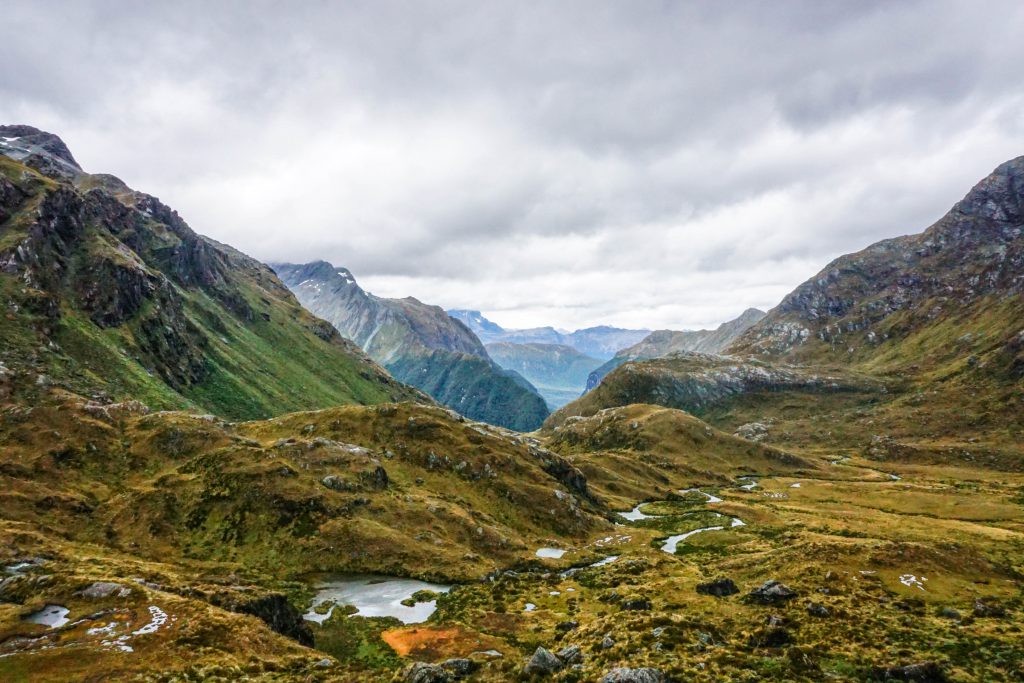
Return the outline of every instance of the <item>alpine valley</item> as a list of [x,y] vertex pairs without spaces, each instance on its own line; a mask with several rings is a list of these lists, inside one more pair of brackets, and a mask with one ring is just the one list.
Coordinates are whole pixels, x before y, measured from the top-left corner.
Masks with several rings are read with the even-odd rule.
[[1024,681],[1024,156],[997,167],[935,224],[920,234],[888,240],[834,261],[766,313],[752,310],[712,331],[503,329],[480,314],[371,295],[347,269],[324,262],[267,265],[194,232],[170,207],[111,176],[86,173],[59,137],[29,126],[0,127],[0,681],[537,682],[664,683],[668,681]]

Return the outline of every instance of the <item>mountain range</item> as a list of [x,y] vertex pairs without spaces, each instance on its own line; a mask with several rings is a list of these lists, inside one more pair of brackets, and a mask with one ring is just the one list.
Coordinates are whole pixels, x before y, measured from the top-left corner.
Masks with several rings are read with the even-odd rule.
[[486,345],[487,351],[497,364],[504,368],[517,372],[529,380],[538,390],[552,409],[556,409],[577,398],[594,368],[601,364],[600,360],[588,356],[569,346],[558,344],[493,342]]
[[[1021,678],[1024,569],[1024,330],[1024,156],[1002,165],[929,229],[838,258],[753,325],[754,311],[711,332],[592,331],[574,339],[635,347],[598,385],[527,434],[465,417],[471,407],[492,407],[488,419],[541,419],[544,402],[520,375],[497,368],[491,354],[536,376],[578,383],[587,364],[608,360],[566,345],[484,340],[473,329],[505,332],[479,315],[465,325],[415,299],[389,300],[362,291],[349,271],[324,262],[271,268],[192,231],[172,209],[110,176],[84,173],[59,137],[27,126],[1,126],[0,136],[0,680],[39,683],[100,680],[414,683],[754,681],[909,681],[945,683]],[[442,397],[475,397],[454,410],[388,373],[431,377],[422,386]],[[302,299],[326,310],[335,324],[304,309]]]
[[552,327],[544,327],[520,329],[505,329],[482,315],[480,311],[461,309],[448,310],[449,315],[465,324],[486,344],[505,342],[521,344],[548,344],[568,346],[585,355],[601,360],[608,360],[618,351],[640,341],[649,334],[651,330],[638,330],[626,329],[609,326],[599,326],[581,329],[571,332],[559,331]]
[[539,427],[548,414],[547,406],[538,391],[523,377],[494,363],[476,335],[463,323],[450,317],[440,307],[427,305],[414,298],[392,299],[377,297],[363,290],[349,271],[321,261],[304,264],[271,264],[275,271],[306,308],[327,320],[399,380],[422,390],[443,404],[470,418],[514,429],[528,431]]

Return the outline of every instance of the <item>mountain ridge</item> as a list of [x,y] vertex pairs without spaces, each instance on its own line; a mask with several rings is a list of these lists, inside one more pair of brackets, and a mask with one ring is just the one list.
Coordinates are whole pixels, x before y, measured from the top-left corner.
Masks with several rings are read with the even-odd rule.
[[323,261],[315,261],[305,264],[276,263],[271,265],[304,306],[331,322],[343,336],[351,340],[399,379],[426,392],[443,404],[471,418],[509,428],[528,431],[537,428],[548,415],[547,404],[526,379],[495,364],[478,338],[465,324],[449,316],[442,308],[426,304],[413,297],[390,299],[375,296],[361,288],[350,271]]
[[505,329],[484,317],[480,311],[467,309],[449,309],[448,315],[464,323],[485,343],[508,342],[522,344],[551,344],[569,346],[586,355],[605,361],[620,349],[638,342],[650,332],[650,330],[634,330],[603,325],[579,329],[572,332],[563,332],[549,326],[536,328],[514,329]]
[[105,399],[140,399],[158,408],[201,408],[232,418],[268,417],[281,411],[340,404],[429,399],[396,381],[326,323],[304,310],[268,267],[234,249],[196,234],[175,211],[150,195],[135,191],[113,176],[84,173],[60,137],[29,126],[0,126],[0,295],[6,304],[6,322],[0,329],[2,343],[0,394],[42,396],[50,385]]

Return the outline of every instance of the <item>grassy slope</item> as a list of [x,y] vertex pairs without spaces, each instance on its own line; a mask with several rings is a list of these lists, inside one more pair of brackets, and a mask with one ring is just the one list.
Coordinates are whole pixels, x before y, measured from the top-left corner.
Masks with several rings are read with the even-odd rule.
[[[82,394],[102,391],[114,399],[133,398],[159,408],[202,408],[234,419],[261,417],[292,410],[350,403],[373,403],[418,397],[417,393],[397,383],[353,347],[336,336],[325,340],[327,326],[304,310],[266,268],[229,248],[213,245],[227,265],[230,288],[258,314],[250,320],[238,316],[201,287],[171,284],[182,301],[185,319],[201,343],[205,369],[201,381],[174,388],[153,369],[153,360],[140,357],[139,322],[154,311],[154,301],[122,324],[106,328],[96,325],[79,306],[79,294],[66,279],[57,292],[26,289],[16,272],[0,273],[0,295],[8,304],[4,323],[0,328],[0,362],[16,373],[7,389],[31,398],[39,374]],[[0,172],[30,195],[0,230],[0,251],[12,252],[25,241],[35,219],[36,206],[45,195],[58,189],[57,183],[6,157],[0,157]],[[127,252],[136,263],[140,257],[111,234],[98,219],[87,223],[71,257],[68,279],[76,272],[86,273],[104,263],[123,263]],[[154,219],[145,219],[138,231],[148,251],[166,249],[181,241]],[[55,322],[41,312],[55,300],[61,314]],[[158,266],[151,261],[143,267],[158,277]]]

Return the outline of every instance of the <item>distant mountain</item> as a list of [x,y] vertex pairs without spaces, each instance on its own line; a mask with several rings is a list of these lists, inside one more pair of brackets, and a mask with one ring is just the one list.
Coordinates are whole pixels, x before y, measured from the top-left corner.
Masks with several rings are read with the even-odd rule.
[[516,371],[527,379],[536,387],[552,409],[558,408],[579,396],[590,373],[601,361],[581,353],[572,347],[559,344],[519,344],[508,342],[488,343],[486,347],[492,359],[505,369]]
[[527,380],[495,364],[476,335],[463,323],[450,317],[440,307],[427,305],[414,298],[390,299],[375,296],[363,290],[349,271],[322,261],[303,264],[274,264],[273,268],[305,306],[330,322],[346,337],[383,365],[398,379],[426,392],[443,404],[470,418],[513,429],[529,431],[539,426],[549,412],[542,397]]
[[545,327],[521,329],[505,329],[484,317],[478,310],[454,309],[447,312],[450,316],[466,324],[486,344],[497,342],[507,342],[519,344],[553,344],[569,346],[586,355],[601,360],[608,360],[618,351],[639,342],[649,334],[651,330],[635,330],[604,326],[581,329],[574,332],[563,332],[551,327]]
[[196,234],[177,213],[150,195],[135,191],[115,177],[84,172],[60,137],[29,126],[0,126],[0,297],[5,309],[0,331],[0,399],[42,400],[44,393],[61,388],[99,401],[137,399],[154,408],[197,408],[233,419],[247,419],[347,403],[369,404],[398,400],[428,400],[422,394],[396,381],[326,322],[308,313],[268,267],[232,248]]
[[722,324],[714,330],[681,331],[661,330],[653,332],[639,343],[616,353],[614,357],[593,371],[587,379],[586,390],[591,390],[610,372],[624,363],[631,361],[663,357],[676,352],[690,351],[708,354],[718,353],[726,348],[750,327],[765,317],[767,313],[750,307],[738,317]]

